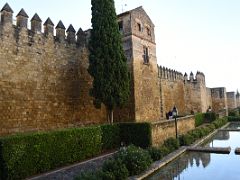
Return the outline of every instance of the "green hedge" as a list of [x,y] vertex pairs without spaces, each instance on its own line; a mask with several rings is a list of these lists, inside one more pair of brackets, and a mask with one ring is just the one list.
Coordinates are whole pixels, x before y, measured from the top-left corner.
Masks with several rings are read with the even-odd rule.
[[239,116],[240,108],[235,108],[237,109],[231,110],[229,111],[228,116]]
[[179,141],[181,146],[187,146],[191,144],[197,140],[207,135],[212,132],[216,129],[221,127],[227,123],[227,119],[226,118],[222,118],[214,121],[210,124],[208,124],[204,126],[198,127],[195,129],[190,131],[186,134],[182,135],[179,137]]
[[151,145],[151,126],[147,123],[126,123],[122,124],[106,125],[88,127],[40,133],[24,134],[0,138],[0,179],[20,179],[40,173],[48,171],[52,169],[76,162],[84,160],[100,154],[102,152],[120,147],[121,142],[128,144],[134,144],[141,147],[147,147]]
[[102,147],[103,151],[111,149],[115,149],[119,147],[120,147],[121,140],[120,133],[120,129],[119,124],[114,124],[112,125],[101,125],[102,135]]
[[166,140],[165,140],[163,145],[168,148],[170,152],[171,152],[179,148],[180,144],[179,146],[179,140],[175,138],[171,138],[173,137],[169,138]]
[[216,129],[221,127],[227,123],[228,121],[227,117],[226,117],[219,119],[215,120],[212,124],[214,124]]
[[195,126],[197,127],[203,124],[204,122],[204,114],[203,113],[199,113],[195,115]]
[[217,116],[215,112],[209,112],[205,113],[199,113],[195,115],[195,126],[197,127],[203,124],[204,123],[210,123],[216,120],[217,118]]
[[240,116],[228,116],[228,121],[232,122],[236,121],[240,121]]
[[122,142],[126,145],[134,144],[136,146],[144,148],[150,147],[152,144],[152,140],[151,135],[152,137],[151,130],[151,125],[148,123],[121,123],[123,124],[119,124],[121,137],[121,142]]
[[210,123],[216,120],[217,118],[217,116],[215,112],[206,112],[208,113],[204,113],[204,121]]
[[0,156],[3,161],[0,162],[2,167],[1,172],[1,179],[22,179],[28,176],[47,171],[54,168],[86,159],[86,158],[90,158],[101,152],[102,145],[101,144],[101,130],[99,126],[97,127],[92,127],[77,129],[72,129],[47,133],[39,133],[24,135],[18,135],[12,136],[5,138],[0,139],[1,145],[1,152]]

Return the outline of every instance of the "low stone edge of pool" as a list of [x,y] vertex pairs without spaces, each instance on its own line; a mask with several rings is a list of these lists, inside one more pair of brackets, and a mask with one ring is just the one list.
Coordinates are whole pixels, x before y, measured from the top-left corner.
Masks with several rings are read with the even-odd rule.
[[149,176],[155,172],[178,157],[182,154],[187,151],[187,148],[191,147],[195,147],[201,144],[208,139],[214,135],[220,130],[223,129],[229,125],[231,123],[227,123],[227,124],[220,128],[214,131],[208,135],[197,141],[193,144],[190,146],[185,146],[181,147],[177,150],[171,153],[162,159],[162,160],[154,162],[147,171],[144,172],[139,175],[130,177],[129,176],[128,180],[141,180]]
[[231,147],[189,147],[188,146],[187,151],[196,152],[203,152],[210,153],[225,154],[230,154],[231,150]]
[[240,148],[239,147],[235,149],[235,153],[236,155],[240,155]]
[[236,131],[236,132],[240,131],[240,129],[234,129],[230,128],[232,129],[220,129],[220,131]]
[[147,177],[159,169],[175,159],[176,158],[182,154],[187,150],[187,147],[182,147],[177,150],[171,153],[162,159],[162,160],[154,162],[148,170],[141,174],[136,176],[129,177],[128,179],[131,180],[141,180]]

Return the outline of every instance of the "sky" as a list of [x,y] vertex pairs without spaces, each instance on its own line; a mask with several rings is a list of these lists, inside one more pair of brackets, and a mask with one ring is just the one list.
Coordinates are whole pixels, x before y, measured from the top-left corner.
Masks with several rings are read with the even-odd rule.
[[[188,74],[192,71],[194,74],[198,71],[204,72],[206,79],[206,85],[211,88],[214,87],[226,87],[227,91],[236,91],[240,86],[239,80],[240,74],[240,0],[115,0],[116,11],[119,13],[133,9],[139,6],[143,7],[155,25],[155,30],[158,64]],[[61,20],[67,28],[72,23],[76,30],[81,27],[84,30],[91,28],[91,0],[43,0],[39,1],[35,0],[0,0],[0,7],[3,7],[7,1],[14,12],[14,18],[22,7],[26,11],[30,18],[37,12],[43,22],[50,16],[55,25]]]

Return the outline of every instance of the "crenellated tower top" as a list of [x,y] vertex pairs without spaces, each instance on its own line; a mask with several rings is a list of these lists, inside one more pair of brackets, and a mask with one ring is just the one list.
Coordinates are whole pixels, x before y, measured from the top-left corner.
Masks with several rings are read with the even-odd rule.
[[193,72],[191,72],[189,78],[188,75],[185,71],[184,78],[184,82],[187,83],[187,82],[190,83],[196,83],[205,84],[205,77],[204,73],[203,73],[199,71],[198,70],[195,76],[194,76]]
[[1,12],[1,20],[2,24],[4,24],[11,23],[12,25],[13,19],[13,13],[14,13],[12,9],[11,8],[8,3],[6,3],[3,8],[2,8],[0,12]]
[[[33,36],[36,34],[38,34],[44,37],[54,36],[54,24],[50,18],[49,19],[49,16],[42,26],[42,20],[38,14],[36,12],[30,21],[31,23],[31,27],[32,28],[28,29],[28,19],[29,17],[25,10],[22,8],[16,16],[17,20],[16,21],[16,25],[13,24],[13,13],[14,13],[12,9],[7,2],[3,7],[0,12],[1,14],[1,19],[0,26],[1,26],[7,30],[3,31],[2,36],[7,31],[10,35],[10,31],[8,32],[8,29],[13,27],[14,28],[11,32],[20,32],[22,28],[23,29],[27,29],[29,36]],[[83,46],[87,42],[86,37],[87,39],[87,33],[85,32],[80,28],[77,34],[76,35],[76,31],[72,25],[73,24],[70,24],[66,32],[66,29],[62,21],[60,20],[57,25],[55,29],[56,29],[56,35],[54,38],[55,41],[61,43],[75,44],[77,46]],[[42,32],[42,27],[43,25],[44,32]],[[29,37],[29,39],[33,39],[31,38]],[[15,28],[17,31],[14,30]],[[67,37],[66,35],[67,32]]]

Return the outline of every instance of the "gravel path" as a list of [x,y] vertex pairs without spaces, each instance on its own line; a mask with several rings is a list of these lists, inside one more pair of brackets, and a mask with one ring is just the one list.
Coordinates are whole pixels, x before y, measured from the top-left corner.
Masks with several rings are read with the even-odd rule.
[[93,170],[94,171],[98,169],[102,166],[103,162],[105,161],[114,155],[114,153],[110,153],[93,159],[69,166],[63,168],[50,172],[33,177],[28,179],[29,180],[72,180],[80,174],[81,172],[89,170]]

